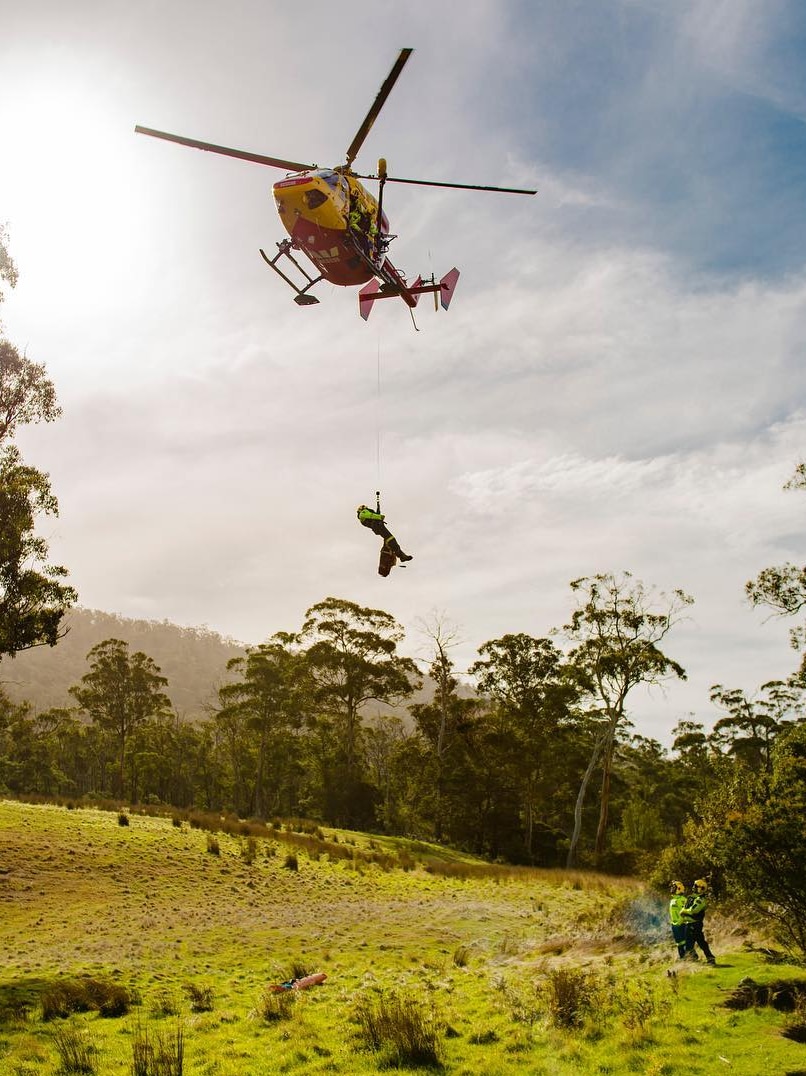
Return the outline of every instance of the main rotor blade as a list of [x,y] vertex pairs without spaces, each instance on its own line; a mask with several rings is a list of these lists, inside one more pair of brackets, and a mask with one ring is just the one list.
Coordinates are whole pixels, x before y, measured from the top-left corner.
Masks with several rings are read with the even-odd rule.
[[352,164],[385,102],[411,54],[413,49],[403,47],[392,69],[383,84],[375,100],[348,149],[346,156],[346,163],[348,167]]
[[[386,176],[384,181],[388,182],[460,189],[519,194],[533,195],[537,193],[536,189],[507,188],[503,187],[435,181],[427,181]],[[381,178],[376,175],[364,175],[352,173],[356,178],[363,179],[377,180]]]
[[311,170],[316,166],[225,147],[139,126],[135,126],[135,132],[187,146],[261,164],[279,168],[291,172],[298,172]]

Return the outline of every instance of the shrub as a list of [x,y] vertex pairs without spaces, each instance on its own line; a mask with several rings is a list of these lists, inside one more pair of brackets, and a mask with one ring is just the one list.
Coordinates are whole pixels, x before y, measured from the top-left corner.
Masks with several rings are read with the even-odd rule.
[[184,990],[190,1001],[192,1012],[207,1012],[213,1010],[214,992],[212,986],[208,985],[201,986],[188,981],[184,986]]
[[262,995],[259,1001],[257,1011],[260,1018],[269,1023],[291,1018],[296,998],[295,992],[291,990],[274,991],[269,988]]
[[241,845],[240,852],[241,857],[247,865],[252,865],[257,857],[258,849],[257,839],[253,836],[249,836],[246,841]]
[[89,1011],[93,1006],[87,994],[84,984],[72,981],[51,984],[41,994],[42,1018],[45,1022],[55,1018],[64,1018],[74,1013]]
[[180,1010],[180,1001],[170,989],[163,989],[152,999],[150,1010],[154,1016],[175,1016],[179,1014]]
[[521,984],[514,986],[508,983],[504,976],[499,974],[493,981],[493,986],[495,990],[499,991],[512,1019],[516,1022],[532,1026],[543,1016],[544,1006],[540,991],[533,983],[525,987]]
[[581,1026],[585,1018],[595,1007],[600,991],[599,982],[595,975],[578,968],[560,968],[552,968],[548,973],[542,988],[542,992],[551,1025],[560,1028],[576,1028]]
[[104,980],[87,978],[82,980],[68,980],[48,986],[41,994],[42,1017],[45,1022],[55,1018],[63,1018],[78,1012],[97,1011],[104,1017],[115,1017],[125,1015],[132,1005],[132,998],[128,990],[121,985]]
[[471,952],[471,947],[462,943],[455,949],[453,956],[453,962],[456,967],[464,967],[468,964]]
[[53,1042],[60,1059],[60,1073],[69,1076],[73,1074],[87,1074],[91,1076],[97,1071],[96,1064],[97,1048],[91,1041],[84,1030],[67,1025],[63,1025],[53,1033]]
[[763,985],[746,976],[732,992],[723,1004],[727,1008],[741,1010],[756,1007],[771,1006],[779,1011],[792,1012],[797,1010],[799,1006],[806,1009],[806,979],[776,980]]
[[644,1032],[647,1024],[657,1013],[659,1009],[659,1002],[651,986],[647,983],[639,981],[634,981],[627,984],[619,995],[618,1004],[622,1017],[623,1024],[626,1029],[633,1032]]
[[32,1010],[32,1005],[30,1001],[21,997],[12,997],[0,1007],[0,1026],[11,1024],[23,1024],[27,1022]]
[[801,994],[796,1000],[794,1012],[794,1019],[786,1025],[782,1031],[783,1036],[793,1041],[800,1043],[806,1044],[806,994]]
[[89,979],[82,982],[91,1008],[97,1010],[102,1017],[119,1017],[128,1013],[131,1007],[132,1001],[130,993],[124,986],[104,980]]
[[392,992],[388,994],[381,993],[375,996],[366,996],[359,1000],[354,1015],[360,1029],[360,1036],[364,1044],[372,1050],[387,1052],[389,1064],[401,1066],[439,1066],[442,1052],[441,1040],[443,1028],[436,1015],[433,1005],[412,994]]

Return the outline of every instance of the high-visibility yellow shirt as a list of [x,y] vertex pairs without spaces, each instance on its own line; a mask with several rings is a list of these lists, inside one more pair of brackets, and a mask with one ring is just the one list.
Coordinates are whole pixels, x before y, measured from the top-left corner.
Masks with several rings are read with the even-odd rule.
[[681,914],[684,906],[686,902],[686,898],[685,894],[678,894],[672,896],[669,903],[669,917],[672,925],[680,925],[682,921]]

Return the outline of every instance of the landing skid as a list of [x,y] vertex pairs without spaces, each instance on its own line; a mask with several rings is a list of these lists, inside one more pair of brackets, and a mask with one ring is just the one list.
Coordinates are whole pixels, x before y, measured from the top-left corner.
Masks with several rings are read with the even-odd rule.
[[[314,285],[323,279],[323,274],[313,278],[291,253],[292,243],[289,238],[277,243],[278,253],[271,259],[261,247],[260,254],[267,265],[277,273],[292,289],[295,293],[294,302],[301,306],[314,305],[319,303],[319,299],[308,292]],[[300,287],[278,267],[277,262],[284,257],[288,259],[302,275],[306,279],[307,283],[304,287]]]

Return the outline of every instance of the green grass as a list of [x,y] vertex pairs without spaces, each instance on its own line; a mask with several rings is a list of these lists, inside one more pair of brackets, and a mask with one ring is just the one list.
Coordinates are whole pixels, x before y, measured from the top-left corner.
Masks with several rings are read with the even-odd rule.
[[[61,1064],[54,1032],[70,1026],[103,1076],[131,1076],[135,1042],[166,1042],[182,1030],[185,1076],[265,1076],[276,1073],[375,1073],[392,1064],[432,1058],[431,1070],[470,1076],[603,1074],[780,1076],[806,1069],[806,1047],[779,1035],[788,1018],[772,1009],[733,1012],[720,1004],[744,975],[761,982],[803,975],[803,969],[764,963],[759,954],[742,950],[735,923],[712,921],[719,967],[671,965],[672,945],[653,927],[640,886],[631,880],[573,873],[495,868],[437,846],[338,832],[338,843],[363,854],[339,860],[279,829],[269,838],[236,832],[217,832],[220,855],[208,854],[206,830],[128,811],[130,826],[118,826],[117,812],[1,802],[0,820],[0,1074],[13,1076],[57,1076]],[[132,1010],[117,1018],[92,1010],[43,1022],[41,998],[60,984],[85,980],[116,984],[132,998]],[[592,998],[569,1028],[552,1019],[552,989],[575,990],[581,973]],[[267,986],[307,971],[326,971],[327,983],[277,1004],[267,1002]],[[417,1019],[427,1014],[428,1048],[408,1053],[389,1038],[397,1027],[405,1041],[422,1034]],[[377,1012],[378,999],[405,998],[406,1009]],[[415,869],[387,869],[403,853],[418,863]],[[367,1033],[367,1020],[379,1022],[386,1037]],[[298,871],[283,867],[290,854],[297,856]],[[323,844],[331,844],[334,831],[326,826]],[[213,1007],[193,1005],[203,995]]]

